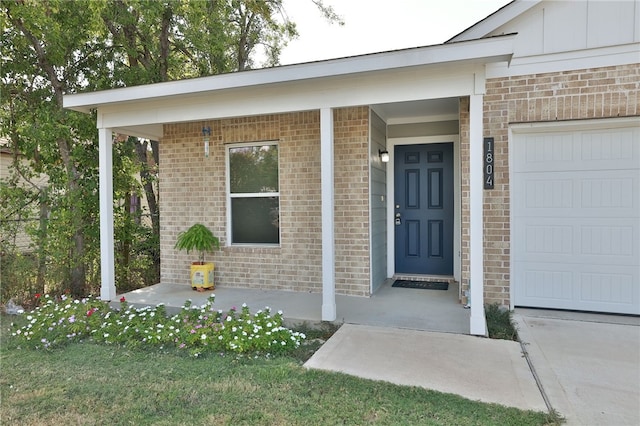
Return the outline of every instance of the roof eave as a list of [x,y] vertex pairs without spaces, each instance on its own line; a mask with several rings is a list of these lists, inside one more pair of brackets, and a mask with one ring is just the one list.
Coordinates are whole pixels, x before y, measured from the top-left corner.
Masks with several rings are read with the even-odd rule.
[[482,60],[489,61],[504,60],[512,55],[514,34],[484,39],[473,40],[452,44],[444,44],[393,51],[322,61],[247,71],[190,79],[93,92],[65,95],[63,103],[65,108],[86,113],[102,105],[124,102],[152,100],[179,95],[185,95],[297,81],[349,75],[427,65],[440,65],[452,62]]

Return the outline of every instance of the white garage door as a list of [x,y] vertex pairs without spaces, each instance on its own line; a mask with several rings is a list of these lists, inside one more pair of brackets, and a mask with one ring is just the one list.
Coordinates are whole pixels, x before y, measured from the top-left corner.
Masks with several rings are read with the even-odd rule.
[[512,288],[515,306],[523,306],[634,314],[640,314],[640,125],[638,121],[618,120],[613,121],[601,120],[564,127],[528,128],[514,126],[511,146],[512,258]]

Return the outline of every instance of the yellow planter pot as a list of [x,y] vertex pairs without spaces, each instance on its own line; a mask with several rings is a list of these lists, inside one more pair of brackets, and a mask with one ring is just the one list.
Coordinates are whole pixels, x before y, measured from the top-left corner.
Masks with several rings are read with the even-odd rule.
[[193,289],[214,289],[214,263],[196,264],[195,263],[191,265],[191,271],[190,275],[191,279],[191,285]]

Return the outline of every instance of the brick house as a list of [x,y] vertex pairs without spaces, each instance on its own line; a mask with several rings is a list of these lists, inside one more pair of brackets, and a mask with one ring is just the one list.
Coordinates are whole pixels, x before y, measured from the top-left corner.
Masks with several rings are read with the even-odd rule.
[[[442,278],[460,283],[460,302],[471,296],[470,333],[485,335],[484,303],[498,302],[504,305],[640,314],[640,1],[592,2],[514,1],[443,44],[375,54],[106,91],[65,96],[65,107],[81,111],[97,110],[100,141],[102,260],[102,299],[114,300],[111,177],[112,132],[160,140],[161,246],[162,282],[186,283],[190,257],[173,249],[176,234],[196,222],[207,223],[222,240],[224,248],[211,257],[216,263],[216,279],[220,286],[322,292],[322,318],[336,319],[335,294],[369,297],[391,277]],[[239,165],[250,156],[250,166]]]

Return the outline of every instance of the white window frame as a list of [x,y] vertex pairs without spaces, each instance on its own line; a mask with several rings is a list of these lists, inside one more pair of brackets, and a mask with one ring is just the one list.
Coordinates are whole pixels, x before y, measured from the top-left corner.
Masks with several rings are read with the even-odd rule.
[[[226,179],[226,213],[227,221],[226,225],[228,238],[225,246],[256,247],[280,247],[282,237],[281,232],[281,226],[278,227],[278,243],[234,243],[232,229],[232,199],[237,198],[267,198],[278,197],[278,220],[280,223],[280,210],[281,206],[280,201],[280,194],[279,190],[280,186],[280,145],[278,140],[269,140],[265,141],[257,141],[242,143],[227,144],[225,147]],[[263,146],[266,145],[275,145],[278,149],[278,191],[266,193],[243,193],[232,195],[230,184],[230,150],[234,148]]]

